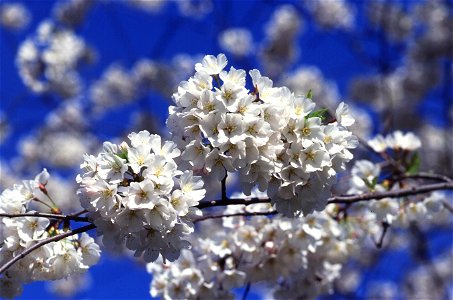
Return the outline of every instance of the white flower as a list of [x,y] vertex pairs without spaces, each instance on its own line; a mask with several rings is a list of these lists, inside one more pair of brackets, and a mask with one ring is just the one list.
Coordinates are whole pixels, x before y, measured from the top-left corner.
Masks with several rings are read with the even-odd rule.
[[187,196],[189,203],[190,201],[190,206],[194,206],[198,204],[198,202],[204,198],[205,192],[203,188],[204,183],[199,176],[193,176],[193,171],[185,171],[180,177],[179,182],[182,193],[186,198]]
[[128,196],[125,200],[126,200],[124,204],[127,207],[132,210],[137,209],[153,209],[154,206],[158,199],[154,193],[154,186],[153,182],[145,181],[140,182],[131,182],[129,191]]
[[326,150],[322,148],[320,144],[314,143],[311,145],[302,152],[301,160],[304,170],[309,173],[316,171],[321,171],[325,167],[331,165],[330,158]]
[[54,256],[50,257],[47,262],[51,267],[51,271],[52,275],[59,279],[65,277],[69,276],[70,274],[82,272],[84,266],[82,263],[82,259],[74,248],[71,243],[55,242],[53,248]]
[[245,137],[244,130],[245,132],[243,117],[238,114],[227,114],[222,116],[221,120],[218,126],[218,132],[219,130],[218,139],[218,143],[224,143],[229,142],[233,144],[237,143],[239,141],[243,140]]
[[203,168],[203,167],[205,163],[206,157],[210,150],[207,146],[203,145],[199,140],[194,140],[188,144],[182,154],[182,158],[185,160],[190,161],[193,163],[194,168],[199,169]]
[[45,218],[37,217],[24,217],[19,220],[17,224],[18,234],[21,239],[25,242],[29,242],[34,240],[38,240],[46,238],[45,231],[47,227],[50,223],[49,219]]
[[384,152],[388,147],[386,139],[381,135],[379,134],[372,139],[368,141],[368,145],[375,151],[379,153]]
[[142,167],[146,167],[150,164],[150,160],[155,156],[150,154],[150,145],[138,145],[140,146],[128,149],[128,160],[130,164],[130,166],[135,173],[139,173]]
[[212,56],[213,55],[208,55],[204,57],[202,63],[198,63],[195,65],[195,69],[198,73],[203,71],[209,74],[210,75],[216,75],[218,74],[224,69],[228,62],[226,57],[224,54],[220,54],[216,57]]
[[392,135],[387,135],[386,140],[387,143],[390,148],[399,149],[410,151],[412,151],[416,150],[421,147],[421,143],[420,139],[411,132],[409,132],[405,134],[400,131],[395,131]]
[[227,51],[235,55],[239,56],[243,56],[248,55],[251,51],[253,47],[253,39],[251,33],[247,29],[237,28],[231,28],[222,32],[219,37],[219,42],[221,47]]
[[78,241],[79,246],[78,250],[81,254],[82,259],[82,263],[88,267],[93,265],[96,264],[99,260],[101,251],[100,250],[99,245],[97,245],[92,237],[91,237],[86,233],[82,233]]
[[376,214],[376,219],[379,221],[385,221],[391,224],[393,220],[397,217],[399,209],[399,205],[398,202],[393,199],[389,198],[385,198],[383,199],[372,201],[370,204],[370,210]]
[[432,194],[423,200],[423,202],[429,212],[434,213],[438,213],[442,211],[444,205],[443,204],[444,199],[445,201],[446,195],[441,192],[433,192]]
[[336,119],[339,124],[343,126],[348,127],[354,124],[355,123],[355,119],[350,114],[348,105],[343,102],[341,102],[338,106],[335,113],[336,115]]

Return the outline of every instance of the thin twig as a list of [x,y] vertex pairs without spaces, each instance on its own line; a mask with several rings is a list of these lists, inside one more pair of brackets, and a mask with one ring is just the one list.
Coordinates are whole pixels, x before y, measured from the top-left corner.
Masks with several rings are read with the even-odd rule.
[[438,174],[423,172],[418,172],[420,173],[410,174],[405,174],[395,177],[395,180],[408,179],[421,179],[432,180],[448,182],[452,182],[453,180],[451,179],[447,176]]
[[246,300],[247,297],[250,290],[251,284],[252,283],[248,282],[245,288],[244,292],[242,296],[242,300]]
[[382,248],[383,242],[385,236],[388,231],[388,229],[390,226],[390,224],[384,221],[383,223],[382,221],[382,232],[380,237],[378,241],[376,242],[375,240],[375,244],[377,248]]
[[56,219],[69,220],[80,222],[90,222],[88,218],[86,217],[81,217],[74,215],[69,215],[53,214],[49,213],[33,212],[27,212],[29,213],[12,214],[0,213],[0,217],[12,218],[25,217],[39,217]]
[[227,171],[225,176],[221,181],[221,198],[222,200],[226,200],[227,199],[226,188],[226,180],[228,175]]
[[89,212],[85,209],[83,210],[82,210],[78,212],[70,214],[68,215],[71,216],[81,216],[79,215]]
[[443,206],[448,210],[449,210],[449,212],[453,214],[453,206],[449,203],[446,201],[442,201]]
[[93,224],[91,224],[72,230],[66,232],[49,238],[43,240],[35,244],[28,248],[27,248],[18,255],[14,257],[6,263],[0,267],[0,274],[4,273],[7,270],[15,263],[29,254],[33,251],[49,243],[61,240],[65,238],[76,234],[85,232],[95,228],[97,227]]
[[216,219],[226,217],[245,216],[245,217],[250,216],[266,216],[275,215],[279,212],[275,211],[269,211],[265,212],[241,212],[229,214],[225,214],[209,215],[203,216],[196,219],[192,222],[194,223],[205,220],[210,219]]

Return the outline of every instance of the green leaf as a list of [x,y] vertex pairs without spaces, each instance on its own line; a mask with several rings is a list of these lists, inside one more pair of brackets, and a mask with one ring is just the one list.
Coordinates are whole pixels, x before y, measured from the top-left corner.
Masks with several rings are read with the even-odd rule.
[[371,182],[367,179],[366,178],[362,178],[362,179],[368,188],[372,191],[374,191],[377,184],[378,178],[376,177],[374,177]]
[[312,112],[306,116],[306,119],[310,118],[317,117],[321,118],[321,120],[325,120],[326,119],[328,114],[328,110],[327,108],[323,108],[323,109],[316,110]]
[[372,184],[374,190],[375,186],[376,187],[378,179],[377,177],[374,177],[371,184]]
[[126,159],[127,160],[128,153],[126,152],[122,152],[120,153],[116,153],[117,156],[123,159]]
[[307,98],[312,100],[313,98],[312,90],[310,89],[307,94],[306,97]]
[[407,168],[407,172],[410,174],[414,174],[414,173],[418,172],[420,165],[421,162],[420,157],[418,152],[415,152],[412,156],[409,163]]

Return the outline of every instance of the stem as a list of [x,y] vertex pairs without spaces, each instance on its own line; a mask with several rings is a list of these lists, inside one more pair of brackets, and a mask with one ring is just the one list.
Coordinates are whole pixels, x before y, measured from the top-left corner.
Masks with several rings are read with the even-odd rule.
[[50,203],[54,206],[53,207],[59,208],[58,207],[51,197],[46,193],[45,192],[46,197],[52,202]]
[[388,231],[388,229],[390,226],[390,224],[384,221],[382,223],[382,229],[383,227],[382,233],[378,241],[376,242],[375,240],[375,244],[377,248],[381,248],[383,244],[383,241],[385,236]]
[[242,296],[242,300],[246,300],[247,297],[250,290],[251,284],[252,283],[248,282],[245,288],[244,292]]
[[61,240],[65,238],[76,234],[85,232],[95,228],[97,227],[93,224],[90,224],[85,226],[72,230],[66,232],[43,240],[35,244],[28,248],[27,248],[18,255],[14,257],[6,263],[0,267],[0,274],[2,274],[7,270],[15,263],[29,254],[40,247],[49,243]]
[[31,200],[38,202],[51,209],[52,211],[53,207],[52,206],[47,203],[46,203],[38,198],[36,198],[36,197]]
[[47,213],[33,212],[27,212],[29,213],[11,214],[0,213],[0,217],[12,218],[23,217],[39,217],[56,219],[69,220],[80,222],[90,222],[88,218],[86,217],[81,217],[73,215],[64,215]]
[[228,172],[226,172],[226,174],[224,178],[222,179],[221,184],[221,199],[223,200],[227,200],[228,198],[227,199],[226,188],[226,179],[228,175]]

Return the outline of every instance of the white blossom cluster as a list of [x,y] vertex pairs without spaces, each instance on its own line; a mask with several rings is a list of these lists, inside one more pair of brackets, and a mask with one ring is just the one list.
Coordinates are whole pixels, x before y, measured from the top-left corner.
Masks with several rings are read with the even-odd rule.
[[354,123],[354,119],[350,116],[347,105],[341,102],[336,111],[336,120],[324,125],[318,111],[314,111],[315,103],[309,98],[293,94],[285,87],[273,87],[273,83],[269,78],[262,76],[258,70],[249,71],[252,79],[253,90],[246,89],[246,74],[244,70],[237,70],[232,66],[229,72],[223,70],[227,63],[226,57],[222,53],[216,57],[207,55],[201,63],[196,64],[196,74],[187,81],[181,83],[173,97],[176,105],[171,107],[167,124],[173,139],[183,151],[181,158],[191,164],[193,169],[215,177],[220,181],[230,172],[238,172],[240,183],[247,195],[255,185],[272,199],[278,211],[288,216],[292,216],[324,209],[329,194],[329,187],[335,180],[335,176],[353,156],[348,149],[356,147],[357,142],[356,137],[346,128]]
[[[75,167],[81,163],[83,155],[93,149],[96,140],[92,135],[88,134],[84,135],[76,132],[58,131],[53,132],[51,131],[46,132],[42,130],[41,134],[33,134],[23,138],[20,143],[19,150],[24,160],[30,163],[36,162],[44,162],[49,165],[67,168]],[[52,156],[48,154],[54,152]],[[58,151],[54,151],[54,149],[58,149]]]
[[349,29],[353,27],[355,20],[355,13],[349,3],[345,0],[317,0],[319,1],[304,0],[304,4],[310,11],[319,25],[328,29],[334,28],[343,29]]
[[[328,292],[334,279],[339,276],[339,271],[349,252],[355,247],[349,238],[344,236],[345,232],[344,228],[325,213],[317,213],[305,218],[289,219],[281,216],[269,217],[254,216],[249,220],[244,216],[223,217],[223,225],[213,221],[203,221],[201,229],[204,233],[193,242],[193,252],[185,251],[179,260],[167,265],[160,263],[149,264],[148,269],[153,275],[150,292],[153,297],[160,296],[164,299],[233,299],[232,289],[263,281],[277,287],[273,292],[272,298],[284,299],[293,298],[312,298]],[[268,212],[272,207],[267,204],[255,204],[248,206],[229,206],[222,214],[250,212]],[[259,193],[253,196],[263,195]]]
[[303,27],[303,21],[294,7],[288,4],[279,7],[274,11],[270,20],[266,25],[266,38],[262,47],[261,54],[262,62],[266,71],[270,76],[272,78],[282,73],[289,65],[295,61],[299,53],[299,49],[296,45],[297,38]]
[[[279,83],[287,87],[296,94],[307,94],[310,90],[314,96],[316,94],[316,102],[321,106],[329,108],[338,105],[338,99],[340,98],[337,86],[333,81],[331,81],[324,77],[320,69],[315,66],[301,66],[291,72],[283,74]],[[357,121],[349,128],[355,135],[359,136],[363,139],[367,139],[372,131],[373,125],[370,115],[365,111],[352,103],[349,104],[350,113]]]
[[379,153],[384,152],[388,149],[408,151],[415,151],[421,147],[421,142],[419,138],[411,132],[405,133],[400,131],[396,131],[390,134],[389,134],[384,137],[380,134],[376,136],[368,142],[369,146],[375,151]]
[[27,7],[22,4],[18,3],[4,3],[0,5],[0,26],[10,30],[17,31],[24,29],[30,23],[31,15]]
[[374,2],[369,6],[368,11],[369,19],[373,25],[382,29],[388,35],[391,40],[396,41],[402,41],[407,38],[411,32],[413,28],[414,24],[413,16],[404,11],[403,7],[397,2],[392,3],[390,2]]
[[62,2],[57,2],[53,9],[53,13],[56,19],[60,22],[70,27],[74,27],[83,23],[87,14],[95,2],[95,0],[69,0]]
[[150,13],[156,13],[161,11],[165,6],[168,2],[167,0],[155,0],[151,1],[137,0],[127,0],[126,3],[133,7],[138,8]]
[[[385,222],[393,226],[406,228],[412,222],[422,219],[429,220],[441,220],[446,213],[448,218],[448,213],[443,207],[443,201],[447,200],[447,194],[437,191],[427,195],[371,200],[358,206],[358,211],[361,211],[363,219],[367,219],[372,222]],[[386,173],[380,165],[367,160],[357,160],[351,170],[350,187],[347,194],[361,194],[371,192],[383,192],[402,188],[398,182],[392,182],[392,178],[388,179],[382,175]],[[392,156],[401,166],[409,171],[416,164],[415,160],[407,158],[415,157],[415,151],[421,147],[421,143],[418,137],[411,132],[405,134],[400,131],[396,131],[384,137],[380,135],[369,141],[369,145],[377,152],[381,153],[389,149],[393,149],[392,153],[387,151],[387,154]],[[406,178],[403,183],[406,188],[411,186],[416,187],[419,183],[416,179],[410,178]],[[365,212],[362,210],[370,210]]]
[[89,89],[90,97],[94,107],[93,110],[97,115],[113,107],[133,102],[142,96],[147,94],[152,89],[162,94],[166,97],[171,95],[174,86],[173,82],[175,81],[172,74],[173,69],[148,59],[140,59],[132,66],[131,70],[127,70],[119,64],[115,63],[108,67],[100,79],[94,82]]
[[93,280],[89,272],[87,272],[82,274],[76,273],[66,278],[54,281],[48,282],[46,288],[52,293],[62,298],[69,298],[73,297],[79,293],[87,290],[92,286]]
[[[10,298],[17,296],[21,293],[23,284],[33,281],[52,280],[61,279],[73,274],[85,272],[91,266],[98,262],[100,255],[100,250],[93,238],[83,232],[80,236],[76,235],[57,241],[45,244],[20,260],[5,272],[0,279],[0,296]],[[0,265],[4,264],[13,258],[21,254],[24,250],[45,239],[65,232],[66,228],[59,228],[60,220],[52,221],[46,218],[31,216],[13,218],[0,217]],[[45,169],[32,180],[24,180],[22,184],[16,184],[13,188],[4,190],[0,196],[0,213],[15,214],[31,212],[35,201],[45,201],[48,195],[45,187],[49,179],[49,175]]]
[[181,249],[190,247],[190,243],[182,238],[194,231],[190,218],[198,213],[198,209],[194,207],[204,196],[203,181],[198,177],[193,175],[192,171],[180,171],[175,161],[180,156],[180,152],[174,143],[169,141],[162,141],[160,136],[150,134],[147,130],[129,134],[130,145],[124,142],[119,145],[108,142],[104,142],[104,150],[98,156],[86,155],[85,160],[81,167],[85,172],[77,176],[77,180],[80,184],[79,192],[81,199],[82,206],[90,212],[90,216],[97,227],[98,232],[104,236],[102,240],[105,247],[114,250],[125,244],[128,249],[135,251],[135,256],[143,256],[144,260],[148,262],[155,261],[161,253],[164,260],[174,261],[178,257]]
[[[406,228],[410,222],[422,219],[428,220],[432,219],[441,218],[443,214],[447,213],[443,208],[443,201],[447,200],[447,195],[442,192],[433,192],[427,196],[417,197],[387,198],[375,200],[371,200],[359,206],[360,210],[364,209],[370,212],[364,213],[363,218],[371,221],[375,220],[377,225],[380,222],[385,222],[393,226]],[[399,185],[389,186],[387,182],[380,179],[382,169],[379,164],[375,164],[367,160],[360,160],[355,162],[351,174],[349,194],[361,194],[369,192],[382,192],[394,189],[398,189]],[[406,185],[415,186],[419,183],[415,181],[406,180]]]
[[36,35],[28,38],[20,45],[16,58],[16,64],[19,70],[19,74],[26,86],[36,93],[55,92],[65,98],[69,98],[78,94],[81,88],[81,80],[76,70],[79,64],[89,59],[90,55],[90,50],[82,39],[69,30],[57,26],[51,21],[47,20],[42,22],[37,29]]
[[[417,128],[423,123],[411,117],[415,114],[416,103],[424,99],[429,92],[441,83],[444,71],[442,61],[452,58],[451,43],[451,29],[453,25],[453,17],[446,2],[442,1],[423,1],[406,10],[399,2],[374,2],[370,7],[369,19],[371,23],[379,27],[390,45],[405,42],[406,51],[401,53],[400,65],[388,64],[383,60],[377,63],[382,67],[388,68],[392,71],[382,74],[358,78],[351,83],[351,97],[357,100],[372,104],[374,108],[382,112],[388,113],[390,101],[392,113],[400,116],[393,119],[393,127],[406,127]],[[409,107],[407,104],[408,98],[412,103]],[[452,152],[450,147],[447,151]]]
[[243,57],[251,54],[254,49],[253,37],[250,31],[244,28],[230,28],[220,33],[219,38],[219,43],[222,49],[234,55],[239,57]]

